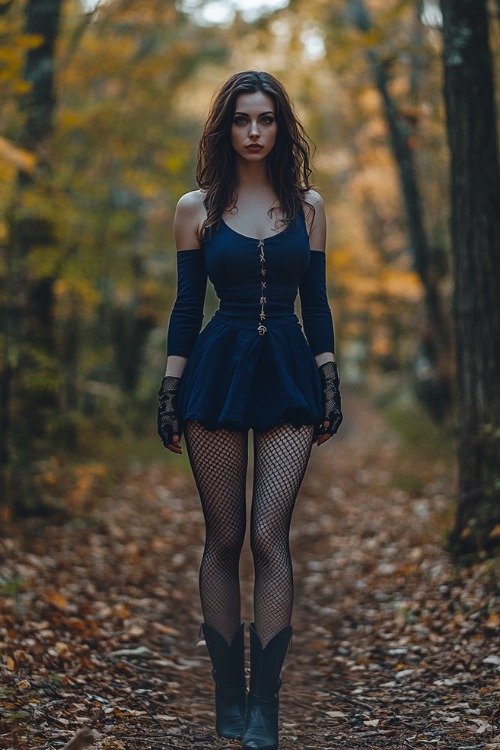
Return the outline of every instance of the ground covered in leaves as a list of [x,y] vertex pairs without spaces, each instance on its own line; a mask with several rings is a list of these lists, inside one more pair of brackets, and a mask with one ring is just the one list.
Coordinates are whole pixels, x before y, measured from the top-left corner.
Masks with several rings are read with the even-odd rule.
[[[425,461],[418,450],[412,450],[359,393],[345,393],[346,419],[339,436],[314,452],[295,515],[292,535],[296,582],[293,647],[283,672],[281,742],[282,750],[471,749],[500,750],[500,678],[498,563],[486,561],[468,568],[455,568],[443,550],[444,534],[452,519],[453,479],[443,451],[428,444]],[[97,468],[84,472],[68,503],[74,503],[72,518],[56,521],[30,520],[12,528],[1,542],[0,619],[0,747],[22,750],[96,747],[100,750],[186,748],[237,748],[240,743],[221,740],[214,735],[210,665],[197,631],[201,619],[196,580],[203,539],[202,519],[191,475],[159,452],[156,464],[131,464],[121,481],[96,497]],[[251,620],[251,561],[247,550],[242,563],[245,620]]]

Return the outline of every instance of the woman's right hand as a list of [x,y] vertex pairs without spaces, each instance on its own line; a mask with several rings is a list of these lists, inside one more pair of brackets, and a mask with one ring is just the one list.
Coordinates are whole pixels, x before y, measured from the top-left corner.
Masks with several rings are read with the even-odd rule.
[[180,444],[181,433],[180,418],[178,407],[178,390],[181,378],[172,376],[165,376],[162,381],[159,393],[159,401],[157,421],[158,434],[164,446],[169,450],[177,454],[181,454],[182,450]]

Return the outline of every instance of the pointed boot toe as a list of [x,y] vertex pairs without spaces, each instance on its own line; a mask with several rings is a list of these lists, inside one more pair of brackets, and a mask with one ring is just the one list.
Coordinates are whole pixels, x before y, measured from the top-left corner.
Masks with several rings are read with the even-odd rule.
[[270,701],[261,701],[257,699],[252,699],[249,703],[247,710],[246,728],[243,738],[243,746],[244,750],[278,750],[279,745],[278,738],[278,728],[279,706],[278,699]]

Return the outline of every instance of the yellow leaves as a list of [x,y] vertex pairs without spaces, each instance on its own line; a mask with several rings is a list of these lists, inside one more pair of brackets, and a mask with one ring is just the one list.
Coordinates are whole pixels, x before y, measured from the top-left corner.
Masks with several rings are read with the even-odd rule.
[[11,89],[14,94],[23,95],[27,94],[31,89],[31,83],[25,80],[17,79],[12,82]]
[[165,160],[165,166],[167,171],[174,174],[178,173],[184,168],[185,164],[185,158],[182,154],[178,153],[174,153],[169,155]]
[[45,40],[43,36],[39,34],[30,34],[25,33],[21,34],[18,34],[14,36],[12,41],[16,49],[24,52],[25,51],[30,49],[34,49],[42,45]]
[[[151,175],[141,170],[134,168],[129,168],[123,172],[123,182],[127,185],[144,199],[148,201],[153,200],[160,194],[160,188],[158,182],[151,178]],[[181,165],[183,161],[181,157]]]
[[101,300],[102,295],[93,286],[90,281],[79,275],[63,277],[56,280],[54,288],[58,309],[58,313],[61,318],[67,318],[73,315],[82,315],[87,313],[98,305]]
[[416,273],[410,271],[400,270],[393,268],[386,268],[381,277],[381,291],[389,297],[398,298],[411,302],[416,302],[422,298],[422,286]]
[[61,107],[58,116],[58,126],[62,132],[75,130],[88,125],[89,116],[87,112],[84,112],[70,109],[66,107]]
[[44,39],[41,35],[20,33],[15,33],[14,27],[2,17],[0,21],[0,37],[2,41],[0,48],[0,86],[3,94],[23,94],[30,90],[31,84],[23,79],[23,66],[26,52],[39,46],[43,43]]
[[61,380],[61,374],[54,357],[41,347],[30,346],[29,351],[29,355],[33,366],[24,373],[24,381],[26,385],[33,393],[39,392],[51,393],[56,394],[60,388]]
[[35,169],[36,163],[36,156],[32,153],[15,145],[0,135],[0,163],[5,162],[9,165],[23,171],[30,173]]
[[39,279],[51,277],[56,275],[61,262],[61,253],[58,247],[45,245],[46,246],[35,247],[30,253],[28,259],[29,274],[31,279]]

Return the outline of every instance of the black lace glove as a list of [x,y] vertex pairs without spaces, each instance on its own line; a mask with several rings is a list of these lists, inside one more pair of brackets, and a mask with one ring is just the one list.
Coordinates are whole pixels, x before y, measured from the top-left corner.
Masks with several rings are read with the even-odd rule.
[[329,434],[334,435],[338,430],[343,419],[341,409],[340,382],[340,378],[336,362],[331,361],[325,363],[319,367],[319,372],[323,390],[323,421],[329,421],[329,426],[325,428],[320,424],[319,431],[319,435]]
[[159,401],[157,423],[158,433],[164,446],[166,447],[172,444],[174,434],[175,435],[181,436],[181,432],[179,415],[177,394],[181,378],[170,376],[165,376],[162,381],[159,393]]

